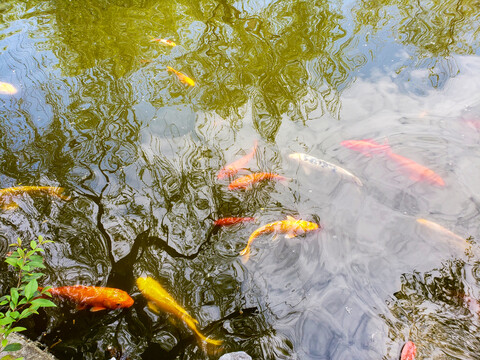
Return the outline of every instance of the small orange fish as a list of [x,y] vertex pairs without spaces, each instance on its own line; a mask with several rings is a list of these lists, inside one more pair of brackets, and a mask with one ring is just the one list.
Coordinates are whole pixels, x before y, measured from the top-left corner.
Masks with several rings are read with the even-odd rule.
[[10,210],[18,208],[18,204],[13,200],[16,197],[24,195],[26,193],[33,195],[44,194],[56,197],[62,200],[70,200],[70,197],[66,196],[62,194],[64,190],[62,187],[42,186],[20,186],[16,187],[12,187],[8,188],[0,189],[0,208],[3,210]]
[[285,233],[287,238],[292,238],[309,231],[317,230],[320,226],[318,224],[310,222],[303,220],[299,220],[294,218],[288,215],[286,220],[278,221],[267,224],[257,229],[251,234],[249,238],[246,246],[240,253],[242,256],[242,262],[247,262],[250,256],[250,252],[251,244],[255,238],[263,234],[268,233]]
[[194,80],[182,73],[176,70],[169,66],[167,66],[167,71],[170,71],[174,73],[182,83],[192,86],[192,87],[196,85],[195,84]]
[[94,312],[106,309],[110,309],[127,308],[133,305],[134,301],[125,291],[119,289],[106,287],[85,286],[81,285],[76,285],[72,286],[68,286],[51,288],[47,291],[53,296],[69,300],[77,304],[77,309],[81,310],[90,307],[90,311]]
[[403,347],[401,354],[400,360],[415,360],[416,351],[416,347],[414,343],[411,341],[407,341]]
[[197,329],[198,321],[195,319],[179,304],[175,300],[161,285],[161,284],[151,277],[139,277],[136,282],[139,289],[142,294],[148,301],[148,307],[154,312],[158,313],[162,310],[171,313],[184,321],[187,325],[196,335],[199,339],[213,345],[220,345],[223,341],[209,338],[205,336]]
[[12,95],[18,92],[18,91],[12,84],[0,81],[0,94]]
[[232,176],[235,174],[249,162],[254,156],[257,148],[258,142],[256,139],[253,147],[250,153],[247,154],[241,158],[229,164],[224,167],[218,172],[217,177],[218,179],[222,179],[226,177]]
[[216,220],[214,223],[215,226],[227,226],[245,222],[252,222],[257,220],[253,217],[228,217],[224,218],[221,218]]
[[246,189],[259,182],[263,180],[276,180],[285,181],[289,180],[285,177],[277,174],[271,173],[256,173],[248,175],[236,179],[228,185],[228,189],[232,190],[237,189]]
[[176,46],[175,42],[172,41],[167,39],[159,38],[154,38],[149,41],[156,42],[158,42],[162,44],[167,46],[174,47]]

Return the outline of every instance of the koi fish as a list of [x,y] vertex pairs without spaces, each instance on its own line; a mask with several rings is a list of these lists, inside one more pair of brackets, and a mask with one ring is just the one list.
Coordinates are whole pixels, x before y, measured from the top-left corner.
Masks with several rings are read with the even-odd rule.
[[348,140],[341,142],[341,145],[359,152],[368,157],[374,154],[385,154],[400,165],[402,169],[406,171],[411,179],[415,181],[424,181],[428,183],[440,186],[444,186],[445,182],[440,176],[430,169],[419,164],[412,160],[397,154],[393,152],[388,144],[380,144],[371,140]]
[[174,47],[176,46],[175,42],[172,41],[167,39],[159,38],[154,38],[149,41],[156,42],[158,42],[162,44],[167,46]]
[[1,82],[0,80],[0,94],[12,95],[18,92],[18,90],[12,84],[5,82]]
[[228,187],[229,190],[242,189],[246,189],[259,182],[263,180],[277,180],[284,181],[288,180],[286,177],[272,173],[255,173],[253,174],[247,175],[236,179],[229,184]]
[[466,239],[461,237],[461,236],[456,234],[437,223],[421,218],[420,218],[415,221],[435,231],[451,237],[461,241],[461,245],[462,243],[465,248],[467,246]]
[[119,289],[106,287],[85,286],[81,285],[76,285],[72,286],[66,286],[47,289],[52,296],[67,299],[77,304],[77,309],[80,310],[90,307],[90,311],[94,312],[109,309],[127,308],[133,305],[134,301],[125,291]]
[[227,217],[225,218],[217,219],[214,223],[215,226],[227,226],[245,222],[252,222],[257,220],[253,217]]
[[295,159],[304,163],[314,168],[324,170],[322,169],[330,170],[330,171],[338,174],[343,177],[352,179],[358,186],[364,186],[360,179],[345,169],[339,166],[333,164],[321,159],[316,158],[307,154],[301,153],[294,153],[289,155],[290,159]]
[[37,195],[44,194],[53,196],[58,198],[62,200],[70,200],[70,197],[63,195],[64,188],[60,187],[44,186],[20,186],[16,187],[12,187],[8,188],[0,189],[0,205],[1,209],[5,210],[9,210],[18,208],[18,204],[13,201],[13,198],[20,196],[26,193],[33,195]]
[[415,344],[411,341],[407,341],[409,342],[406,342],[402,349],[400,360],[414,360],[415,358],[416,352],[416,348]]
[[372,140],[346,140],[341,142],[341,145],[353,150],[360,152],[366,156],[369,157],[374,154],[378,154],[387,153],[391,152],[390,146],[386,144],[380,144]]
[[241,261],[245,263],[249,260],[251,244],[254,239],[263,234],[268,233],[282,233],[286,234],[286,238],[292,238],[309,231],[317,230],[320,226],[318,224],[310,222],[303,220],[299,220],[294,218],[288,215],[286,220],[278,221],[274,222],[264,225],[257,229],[251,234],[249,238],[246,247],[239,253],[243,257]]
[[207,338],[197,330],[198,321],[188,314],[186,310],[177,303],[174,299],[157,281],[150,277],[141,277],[137,279],[137,285],[142,294],[148,301],[148,307],[154,312],[159,313],[161,309],[170,313],[183,320],[186,324],[196,335],[201,340],[213,345],[220,345],[223,341]]
[[167,71],[170,71],[174,73],[182,83],[192,86],[192,87],[196,85],[195,84],[194,80],[182,73],[176,70],[169,66],[167,66]]
[[259,141],[255,141],[254,145],[250,153],[247,154],[241,158],[229,164],[224,167],[218,172],[217,177],[218,179],[222,179],[226,177],[232,176],[235,174],[249,162],[254,156],[257,148],[258,142]]

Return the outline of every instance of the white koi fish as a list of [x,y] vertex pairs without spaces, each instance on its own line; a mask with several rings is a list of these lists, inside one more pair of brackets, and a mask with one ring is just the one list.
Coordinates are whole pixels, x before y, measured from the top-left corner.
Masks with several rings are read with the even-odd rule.
[[302,162],[311,167],[321,170],[325,169],[338,174],[344,178],[348,178],[352,180],[359,186],[363,186],[363,184],[359,178],[354,175],[350,172],[338,166],[321,159],[319,159],[304,153],[293,153],[289,155],[290,158],[295,159]]

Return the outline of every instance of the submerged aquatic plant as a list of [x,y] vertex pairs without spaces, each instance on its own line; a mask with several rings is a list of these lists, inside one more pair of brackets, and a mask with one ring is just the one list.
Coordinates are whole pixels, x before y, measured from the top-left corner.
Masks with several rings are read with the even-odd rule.
[[[24,247],[20,238],[18,238],[16,243],[9,245],[17,248],[7,256],[5,262],[14,267],[18,275],[17,285],[10,288],[10,293],[0,297],[0,305],[2,309],[0,312],[0,351],[11,352],[21,349],[21,344],[17,343],[9,343],[8,336],[12,333],[20,332],[27,329],[20,326],[15,326],[19,321],[34,314],[38,314],[38,309],[44,307],[52,307],[56,306],[53,302],[43,297],[51,296],[48,292],[49,286],[39,290],[37,279],[45,275],[36,271],[45,267],[43,263],[43,254],[44,250],[40,246],[53,241],[48,240],[44,240],[42,236],[38,236],[38,241],[32,240],[28,247]],[[6,355],[1,360],[13,359],[12,355]],[[24,358],[16,358],[19,360]]]

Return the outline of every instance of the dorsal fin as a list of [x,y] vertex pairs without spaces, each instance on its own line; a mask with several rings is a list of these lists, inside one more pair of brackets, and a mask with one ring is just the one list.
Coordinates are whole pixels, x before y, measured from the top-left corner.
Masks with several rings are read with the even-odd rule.
[[296,221],[298,220],[289,215],[287,215],[287,220],[292,221]]

